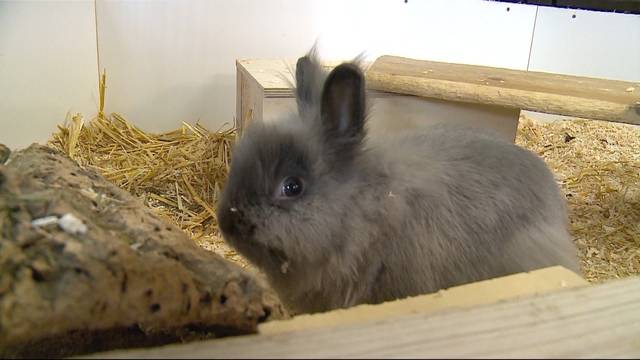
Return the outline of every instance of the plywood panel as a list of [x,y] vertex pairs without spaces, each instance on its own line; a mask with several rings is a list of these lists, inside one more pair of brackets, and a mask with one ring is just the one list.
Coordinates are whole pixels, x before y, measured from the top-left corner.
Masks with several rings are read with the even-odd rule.
[[[373,137],[426,126],[439,122],[462,123],[468,125],[493,129],[509,141],[514,141],[518,124],[519,110],[497,106],[446,101],[439,99],[428,99],[405,95],[381,92],[373,90],[369,93],[370,105],[370,116],[368,120],[368,130]],[[245,119],[247,114],[251,113],[254,119],[261,119],[266,122],[278,121],[297,111],[293,92],[294,80],[292,75],[295,71],[295,59],[245,59],[237,62],[238,73],[242,80],[240,97],[236,101],[244,105],[250,104],[251,112],[244,111],[239,124],[246,126]],[[327,61],[322,63],[328,71],[341,62],[338,61]],[[365,63],[365,68],[371,64]]]
[[238,95],[236,102],[238,109],[235,124],[241,133],[252,121],[262,121],[263,117],[263,106],[264,90],[260,84],[242,69],[238,69],[237,73],[238,77],[237,87]]
[[410,358],[525,358],[637,358],[640,353],[640,279],[636,277],[603,284],[567,289],[541,295],[511,300],[462,310],[397,316],[367,322],[281,333],[231,338],[181,345],[97,355],[102,358],[156,358],[160,357],[183,358],[382,358],[390,357]]
[[587,281],[575,273],[560,266],[555,266],[526,273],[521,273],[493,279],[457,286],[432,294],[412,297],[400,300],[392,301],[377,305],[361,305],[348,309],[341,309],[319,314],[297,316],[288,320],[267,322],[259,326],[259,333],[264,335],[349,324],[378,320],[400,315],[433,313],[438,311],[465,308],[526,296],[546,293],[566,288],[584,286],[588,285]]
[[[412,129],[417,129],[439,123],[450,123],[463,124],[474,127],[493,129],[500,136],[509,141],[515,141],[520,111],[496,106],[460,103],[431,99],[425,99],[413,96],[387,96],[378,93],[371,96],[369,114],[367,121],[367,130],[373,139]],[[282,97],[274,98],[264,98],[261,106],[255,106],[247,114],[254,114],[254,121],[260,118],[265,122],[277,122],[297,112],[295,98]],[[262,110],[262,116],[256,111]]]

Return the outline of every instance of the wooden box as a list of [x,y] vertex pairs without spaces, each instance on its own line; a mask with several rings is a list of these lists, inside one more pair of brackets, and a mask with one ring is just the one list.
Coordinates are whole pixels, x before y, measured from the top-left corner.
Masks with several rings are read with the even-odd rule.
[[[410,127],[417,127],[442,121],[467,123],[476,126],[493,128],[506,138],[513,141],[516,133],[520,109],[481,104],[475,104],[436,99],[430,99],[407,95],[371,90],[371,115],[368,126],[371,133],[396,131]],[[268,122],[277,121],[289,112],[296,112],[296,105],[293,91],[294,85],[295,61],[254,59],[256,60],[237,60],[237,80],[236,125],[240,132],[250,123],[254,121]],[[330,62],[325,65],[329,68],[336,65]]]

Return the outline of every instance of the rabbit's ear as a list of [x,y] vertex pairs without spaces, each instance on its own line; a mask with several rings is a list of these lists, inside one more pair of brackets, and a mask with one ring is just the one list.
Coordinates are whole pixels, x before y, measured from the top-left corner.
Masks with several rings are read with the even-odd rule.
[[320,64],[318,59],[316,46],[315,44],[306,55],[297,60],[295,77],[296,83],[296,97],[299,108],[307,108],[318,102],[320,97],[320,92],[322,88],[322,84],[325,73]]
[[346,63],[338,66],[330,73],[324,85],[321,101],[321,121],[327,141],[345,145],[353,145],[358,143],[364,138],[365,106],[365,84],[364,77],[361,71],[355,64]]
[[310,85],[312,84],[311,78],[313,77],[314,65],[309,55],[299,58],[296,65],[296,97],[299,102],[306,103],[310,103],[313,99],[313,90]]

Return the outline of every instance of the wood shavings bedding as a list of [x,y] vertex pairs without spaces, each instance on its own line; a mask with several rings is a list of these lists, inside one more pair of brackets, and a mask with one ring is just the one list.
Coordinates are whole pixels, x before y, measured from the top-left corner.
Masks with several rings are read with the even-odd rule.
[[588,281],[597,282],[640,274],[640,126],[589,120],[575,120],[547,122],[538,122],[522,117],[520,123],[516,143],[540,155],[554,172],[568,202],[572,236],[578,247],[583,273]]

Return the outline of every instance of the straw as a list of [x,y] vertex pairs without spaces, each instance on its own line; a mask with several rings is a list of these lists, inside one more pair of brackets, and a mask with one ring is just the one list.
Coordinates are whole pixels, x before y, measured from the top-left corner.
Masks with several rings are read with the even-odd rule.
[[[213,251],[245,267],[248,263],[221,240],[214,211],[229,168],[230,150],[236,138],[236,132],[233,128],[212,132],[199,124],[191,125],[184,122],[179,129],[159,134],[152,134],[139,129],[117,113],[104,115],[104,104],[106,75],[102,74],[100,88],[100,112],[87,124],[79,113],[75,115],[52,136],[49,145],[67,153],[82,166],[95,168],[109,180],[144,200],[145,205],[179,226],[202,247]],[[640,273],[640,128],[632,125],[580,119],[550,122],[537,122],[522,116],[519,126],[516,143],[540,155],[554,172],[567,199],[572,237],[577,245],[584,277],[593,283]]]

